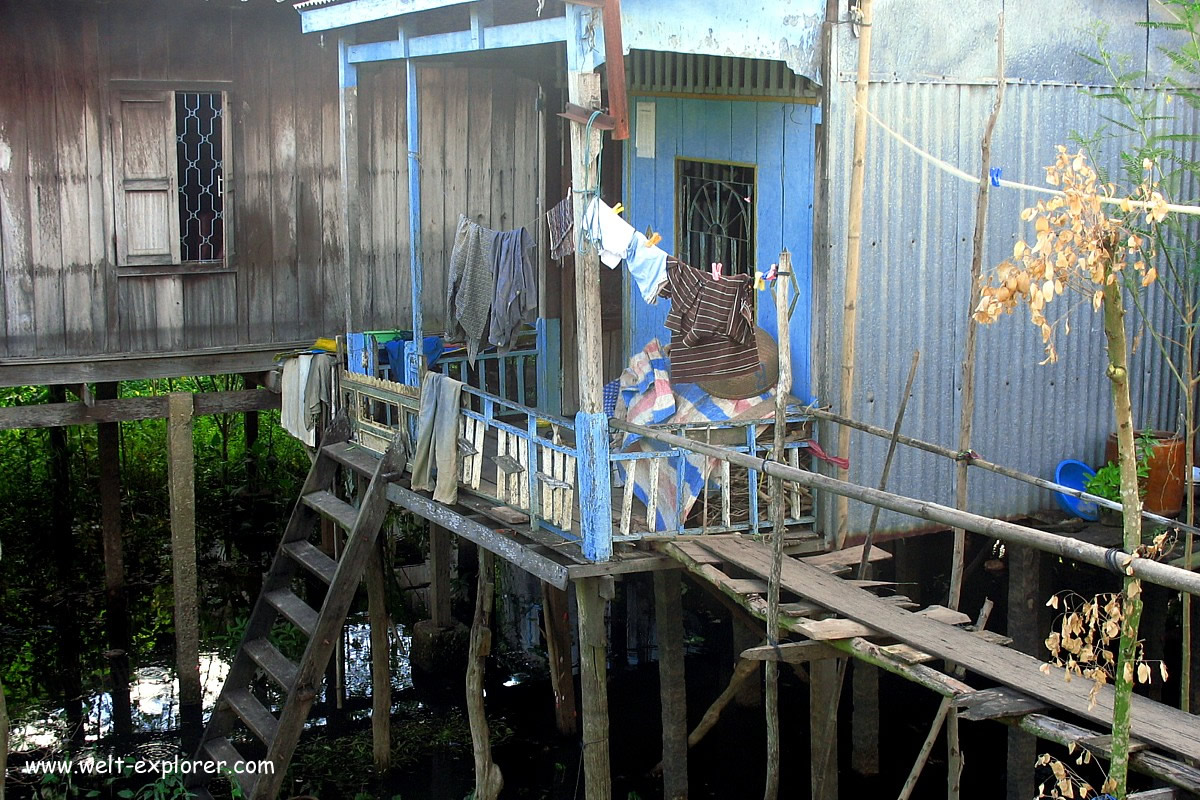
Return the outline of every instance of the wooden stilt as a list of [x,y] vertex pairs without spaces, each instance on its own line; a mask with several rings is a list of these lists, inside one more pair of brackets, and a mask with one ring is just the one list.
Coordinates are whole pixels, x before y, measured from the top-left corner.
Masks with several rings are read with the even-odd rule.
[[[123,558],[121,514],[119,423],[102,423],[97,426],[97,451],[106,601],[105,609],[112,695],[112,710],[113,730],[119,738],[132,733],[130,694],[128,680],[128,653],[130,642],[127,591]],[[118,383],[101,383],[96,386],[96,398],[102,400],[117,399]]]
[[[1013,639],[1012,647],[1031,655],[1041,655],[1043,648],[1039,610],[1044,604],[1039,568],[1040,552],[1031,548],[1009,544],[1007,548],[1008,574],[1008,636]],[[1010,728],[1008,732],[1007,770],[1007,797],[1011,800],[1027,800],[1035,795],[1034,764],[1038,755],[1036,738],[1016,728]]]
[[[259,466],[255,449],[259,433],[259,412],[255,410],[250,410],[243,413],[243,434],[246,465],[246,480],[247,490],[252,496],[258,489]],[[247,386],[250,380],[247,376]]]
[[[732,677],[725,689],[712,703],[696,726],[688,736],[687,741],[688,748],[692,748],[705,737],[718,721],[723,710],[732,702],[741,686],[753,676],[758,675],[758,667],[761,661],[739,658],[735,663]],[[661,774],[666,766],[661,762],[651,771],[655,774]]]
[[837,726],[835,718],[828,718],[831,709],[837,709],[837,703],[830,698],[830,694],[841,691],[841,670],[844,662],[840,659],[824,659],[811,662],[809,667],[810,681],[810,731],[822,731],[831,741],[822,741],[818,735],[810,738],[811,800],[835,800],[838,796],[838,765]]
[[584,780],[586,800],[610,800],[612,793],[611,778],[608,707],[606,678],[607,672],[607,640],[605,628],[606,599],[602,594],[603,578],[584,578],[576,582],[582,711]]
[[864,776],[879,775],[880,768],[879,733],[880,711],[879,682],[879,670],[863,662],[854,662],[851,679],[853,700],[852,719],[852,745],[851,764],[855,772]]
[[681,574],[675,570],[653,572],[659,667],[661,710],[663,733],[663,797],[667,800],[679,800],[688,796],[687,715],[684,664],[684,634],[682,620],[682,599]]
[[445,629],[453,625],[451,606],[451,572],[452,550],[451,532],[437,525],[429,524],[429,558],[430,574],[429,597],[428,601],[430,618],[438,628]]
[[4,800],[7,771],[7,762],[10,722],[7,709],[4,687],[0,682],[0,800]]
[[556,726],[560,735],[567,737],[574,737],[578,731],[578,717],[571,656],[571,637],[567,593],[542,581],[541,585],[546,642],[552,689],[554,695]]
[[391,738],[390,723],[391,700],[390,659],[390,638],[391,620],[388,612],[384,552],[385,538],[380,536],[367,564],[365,579],[368,596],[368,609],[370,624],[373,756],[376,769],[381,773],[390,769]]
[[490,734],[485,714],[483,694],[484,675],[491,644],[490,617],[493,603],[495,554],[481,547],[475,611],[471,629],[468,666],[466,678],[466,692],[475,763],[475,791],[473,796],[478,800],[495,800],[503,787],[503,777],[498,766],[492,760],[490,746]]
[[[50,510],[50,523],[57,582],[60,591],[67,598],[71,598],[78,588],[73,527],[73,510],[69,448],[66,428],[56,427],[49,430],[51,490],[54,501]],[[82,693],[79,642],[73,613],[78,604],[69,600],[64,606],[65,618],[59,621],[57,647],[61,694],[72,748],[83,742],[81,697]],[[65,402],[65,389],[60,386],[51,386],[48,391],[51,404]]]
[[201,733],[201,687],[199,669],[198,601],[195,508],[193,429],[193,396],[188,393],[171,393],[168,399],[167,444],[175,615],[176,664],[180,690],[179,699],[185,750],[193,751]]
[[[739,654],[760,644],[763,639],[762,626],[751,627],[741,615],[731,615],[731,622],[734,654]],[[757,707],[763,703],[762,683],[758,681],[746,681],[741,686],[735,699],[737,705],[744,707]]]

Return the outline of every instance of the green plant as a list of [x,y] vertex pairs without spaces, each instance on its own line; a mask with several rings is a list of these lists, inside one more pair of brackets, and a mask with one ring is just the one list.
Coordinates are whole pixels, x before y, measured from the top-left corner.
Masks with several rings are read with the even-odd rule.
[[[1084,487],[1086,492],[1114,502],[1120,502],[1120,468],[1118,463],[1110,461],[1087,480]],[[1145,482],[1149,475],[1149,461],[1152,456],[1156,440],[1151,431],[1147,429],[1140,433],[1136,441],[1136,472],[1139,488],[1139,495],[1145,497]]]

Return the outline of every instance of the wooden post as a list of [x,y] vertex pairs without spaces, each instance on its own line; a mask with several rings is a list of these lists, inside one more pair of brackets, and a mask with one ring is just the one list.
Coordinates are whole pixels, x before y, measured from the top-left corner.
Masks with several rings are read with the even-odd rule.
[[473,797],[479,800],[495,800],[503,787],[503,777],[499,768],[492,760],[490,746],[490,734],[484,707],[484,676],[491,643],[490,617],[493,603],[495,555],[482,546],[479,550],[480,561],[478,572],[476,604],[470,635],[469,655],[466,679],[466,693],[475,764],[475,791]]
[[578,731],[578,717],[571,656],[571,639],[567,593],[543,581],[541,585],[547,652],[552,690],[554,695],[556,726],[560,735],[567,737],[574,737]]
[[[56,582],[63,598],[67,599],[63,616],[56,627],[59,682],[72,749],[83,741],[82,689],[79,640],[75,610],[79,605],[72,601],[78,586],[78,570],[75,557],[75,541],[73,527],[73,498],[70,465],[70,454],[66,427],[54,427],[48,431],[49,444],[52,506],[49,510],[50,528],[56,571]],[[49,397],[51,403],[65,403],[65,389],[61,386],[50,386]]]
[[246,480],[247,490],[251,496],[255,495],[258,489],[259,465],[255,449],[259,433],[259,414],[257,410],[250,410],[243,413],[243,433],[246,467]]
[[368,596],[368,609],[370,628],[373,758],[377,770],[382,773],[390,769],[391,736],[390,731],[391,691],[390,668],[390,617],[388,613],[384,550],[386,536],[380,536],[368,562],[365,577]]
[[851,676],[853,701],[852,714],[852,745],[851,762],[853,770],[861,775],[868,776],[878,775],[880,771],[880,747],[879,728],[880,716],[879,669],[860,661],[855,661]]
[[585,792],[585,800],[610,800],[612,796],[607,688],[607,645],[605,627],[606,598],[601,595],[605,578],[585,578],[577,581],[576,586],[582,703],[583,756]]
[[359,205],[359,173],[357,93],[357,66],[350,62],[348,51],[352,38],[339,38],[338,43],[339,81],[339,155],[341,173],[343,289],[345,297],[345,328],[347,333],[354,331],[358,320],[354,303],[355,296],[354,285],[357,278],[361,235]]
[[[730,622],[732,630],[733,649],[735,656],[750,648],[757,646],[763,641],[763,635],[760,630],[753,627],[740,615],[730,613]],[[746,681],[740,688],[735,699],[737,705],[743,707],[758,707],[764,702],[761,681]]]
[[180,688],[179,700],[185,751],[194,751],[200,733],[202,696],[199,669],[198,605],[193,434],[193,396],[189,393],[171,393],[168,399],[167,447],[175,616],[176,664]]
[[[811,662],[809,667],[810,681],[810,731],[823,731],[830,741],[824,741],[818,736],[812,736],[810,740],[811,800],[835,800],[838,796],[838,758],[836,709],[838,704],[829,696],[841,689],[841,671],[845,662],[841,659],[822,659]],[[829,717],[829,710],[833,709],[833,718]]]
[[[1013,639],[1012,647],[1029,655],[1041,656],[1043,648],[1039,611],[1045,602],[1042,592],[1039,563],[1041,559],[1039,551],[1023,546],[1010,544],[1006,546],[1008,566],[1008,622],[1007,635]],[[1014,727],[1008,730],[1007,773],[1007,800],[1027,800],[1035,795],[1034,764],[1038,755],[1037,738]]]
[[429,560],[430,574],[429,597],[428,601],[430,618],[439,629],[447,629],[454,626],[451,607],[451,572],[452,550],[451,532],[431,522],[429,528]]
[[7,760],[9,745],[10,720],[8,714],[3,684],[0,682],[0,800],[4,800],[7,771]]
[[661,570],[653,573],[660,684],[661,711],[663,734],[663,800],[682,800],[688,797],[687,718],[684,655],[684,641],[681,574],[678,570]]
[[[576,415],[576,434],[579,451],[579,495],[584,556],[593,561],[607,561],[612,555],[611,483],[608,458],[608,417],[603,413],[602,378],[603,363],[598,250],[586,242],[574,255],[579,385],[579,411]],[[598,21],[599,9],[575,3],[566,3],[568,25],[573,34],[566,44],[568,67],[568,100],[586,109],[598,108],[600,101],[600,78],[594,71],[597,56],[586,30]],[[600,131],[576,123],[571,125],[571,167],[575,232],[581,232],[587,203],[600,192],[597,162],[602,146]]]
[[[120,480],[119,423],[102,423],[97,425],[97,452],[106,602],[105,607],[112,695],[112,716],[114,731],[119,738],[132,734],[130,693],[128,679],[128,654],[130,639],[127,592],[123,560]],[[107,400],[118,398],[118,383],[99,383],[96,388],[96,399]]]
[[[855,114],[847,239],[846,268],[843,308],[841,353],[842,369],[839,403],[841,414],[848,417],[853,416],[853,399],[856,339],[856,319],[861,250],[864,184],[868,125],[867,111],[872,30],[872,0],[861,0],[859,7],[860,18],[857,75],[855,97]],[[835,549],[842,549],[848,530],[849,503],[847,498],[839,496],[835,504],[835,518],[836,528]],[[838,432],[838,456],[850,458],[851,429],[843,425]],[[840,469],[838,475],[841,480],[848,480],[848,469]]]

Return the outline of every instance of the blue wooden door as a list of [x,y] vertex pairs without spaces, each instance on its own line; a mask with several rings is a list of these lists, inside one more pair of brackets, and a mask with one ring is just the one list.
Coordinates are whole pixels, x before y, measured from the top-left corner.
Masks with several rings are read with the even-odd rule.
[[[662,248],[674,253],[676,230],[676,159],[688,159],[729,162],[755,166],[755,267],[765,272],[784,248],[790,250],[800,292],[791,319],[790,330],[794,396],[806,402],[811,396],[812,282],[812,253],[815,126],[820,123],[818,106],[776,101],[705,100],[671,97],[631,97],[631,112],[646,103],[653,104],[654,157],[638,156],[638,113],[630,113],[632,134],[626,146],[625,217],[642,231],[649,225],[663,236]],[[646,304],[627,273],[625,279],[625,347],[629,355],[640,351],[650,339],[659,338],[664,345],[671,337],[663,325],[670,302]],[[773,300],[764,291],[756,303],[759,324],[774,336],[777,330]],[[647,120],[645,107],[641,107],[642,120]]]

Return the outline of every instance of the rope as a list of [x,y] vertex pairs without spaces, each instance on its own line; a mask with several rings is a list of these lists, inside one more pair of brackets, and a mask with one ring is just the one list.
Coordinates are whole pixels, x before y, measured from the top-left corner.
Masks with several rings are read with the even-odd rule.
[[[603,146],[596,155],[596,180],[594,188],[572,189],[574,193],[580,195],[584,203],[582,213],[578,218],[582,220],[586,214],[591,201],[599,198],[601,189],[600,178],[602,171],[602,158]],[[592,162],[591,137],[594,122],[601,115],[601,111],[597,109],[592,112],[585,127],[584,146],[584,180],[586,181],[588,171]],[[576,233],[576,252],[583,253],[585,237],[584,225],[580,224],[579,229]]]
[[[868,109],[864,109],[866,115],[888,134],[927,162],[945,172],[966,182],[977,185],[981,182],[980,176],[967,173],[956,166],[937,157],[919,147],[891,128]],[[1000,178],[996,175],[991,178],[992,184],[996,186],[1034,192],[1054,196],[1065,196],[1064,192],[1048,188]],[[1156,208],[1155,204],[1128,198],[1101,196],[1099,202],[1118,206],[1127,205],[1132,208],[1145,209]],[[1165,208],[1169,211],[1181,214],[1200,216],[1200,206],[1193,206],[1167,203]],[[853,105],[858,106],[857,100],[853,100]]]

